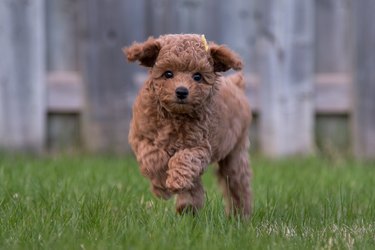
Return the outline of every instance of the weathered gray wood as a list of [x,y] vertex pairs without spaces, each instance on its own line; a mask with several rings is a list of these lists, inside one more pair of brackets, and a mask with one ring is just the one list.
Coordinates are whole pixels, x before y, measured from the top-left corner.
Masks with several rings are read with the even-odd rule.
[[345,74],[318,74],[315,78],[315,92],[314,97],[315,109],[315,113],[322,114],[347,114],[351,113],[352,107],[352,76]]
[[48,110],[47,123],[47,149],[51,152],[71,150],[76,149],[78,145],[77,141],[81,140],[78,126],[80,123],[80,114],[83,108],[83,85],[81,77],[79,73],[80,66],[79,61],[79,41],[78,37],[79,27],[78,18],[80,14],[79,1],[73,0],[48,0],[45,7],[46,13],[46,31],[47,53],[47,68],[49,71],[47,77],[47,106]]
[[216,41],[227,45],[239,54],[240,54],[245,63],[245,68],[243,69],[247,72],[255,72],[256,63],[255,52],[256,52],[255,47],[256,37],[255,12],[256,0],[235,0],[231,1],[221,0],[216,2],[219,10],[218,13],[219,17],[217,22],[220,27],[219,34]]
[[[345,74],[316,74],[314,78],[315,79],[314,86],[314,110],[315,114],[348,114],[352,112],[352,76]],[[261,109],[260,92],[260,79],[256,75],[250,74],[246,74],[248,96],[253,113],[259,113]]]
[[315,25],[316,36],[315,43],[315,53],[316,57],[315,70],[319,73],[350,73],[352,70],[353,47],[352,20],[352,0],[315,0],[316,4]]
[[356,71],[354,85],[354,92],[353,129],[355,154],[360,157],[375,159],[375,70],[375,52],[375,26],[373,25],[375,22],[375,17],[374,13],[375,9],[375,1],[371,0],[355,1],[355,25],[356,39],[357,43],[355,47],[356,49]]
[[0,71],[0,147],[12,150],[42,151],[44,142],[45,114],[45,104],[44,100],[45,88],[45,55],[44,12],[44,0],[25,1],[23,0],[2,0],[0,3],[0,46],[1,50]]
[[251,109],[253,113],[259,113],[260,111],[260,104],[261,106],[260,99],[260,90],[259,92],[260,84],[260,80],[258,76],[253,74],[245,74],[246,85],[246,89],[248,100],[249,100]]
[[178,14],[176,10],[177,8],[178,1],[168,0],[145,0],[145,13],[146,33],[151,36],[157,37],[163,34],[172,33],[177,33],[179,32],[177,24]]
[[344,153],[350,153],[350,129],[349,114],[320,114],[316,116],[315,136],[318,149],[322,152],[332,156],[339,156]]
[[76,73],[63,71],[63,72],[55,71],[48,74],[47,77],[47,106],[48,112],[53,113],[74,113],[78,114],[82,112],[84,103],[83,102],[84,97],[83,94],[83,84],[82,79],[80,75]]
[[192,33],[205,34],[208,40],[218,40],[220,27],[221,27],[218,10],[218,2],[214,0],[181,0],[177,1],[173,0],[145,0],[145,5],[146,33],[156,37],[163,34],[174,33]]
[[140,66],[128,64],[122,52],[121,48],[126,45],[130,45],[134,40],[142,41],[146,38],[145,33],[144,1],[120,0],[105,1],[99,0],[85,0],[80,2],[82,11],[81,15],[83,24],[82,31],[82,54],[83,76],[85,87],[85,106],[83,115],[84,135],[84,142],[87,149],[92,152],[129,152],[128,137],[129,124],[131,116],[131,107],[138,90],[133,78],[133,74]]
[[301,153],[310,153],[313,149],[314,108],[313,95],[313,66],[314,60],[313,56],[314,12],[314,5],[312,0],[267,0],[262,2],[261,9],[262,15],[260,33],[260,63],[261,85],[261,105],[260,138],[262,151],[266,154],[272,156],[280,156]]
[[[259,106],[258,96],[254,96],[254,89],[256,86],[253,81],[257,79],[256,64],[257,63],[256,56],[256,22],[255,18],[256,14],[256,0],[236,0],[230,1],[224,0],[220,0],[216,2],[218,11],[216,11],[217,19],[217,24],[220,28],[218,31],[214,40],[220,44],[225,44],[241,56],[244,62],[244,72],[246,73],[248,85],[246,89],[246,93],[250,101],[250,104],[254,113]],[[206,13],[212,13],[210,10]]]
[[204,0],[181,0],[179,1],[174,1],[178,3],[177,4],[176,13],[177,11],[177,26],[179,31],[185,33],[204,33],[205,29],[205,22],[204,24],[205,18],[205,11],[203,7]]
[[259,115],[257,114],[253,114],[253,115],[249,131],[250,145],[250,151],[253,152],[260,152],[259,137]]
[[73,0],[48,0],[46,3],[46,27],[47,49],[47,64],[48,70],[69,71],[74,71],[79,69],[78,58],[78,38],[77,40],[78,29],[79,1]]
[[81,147],[81,133],[80,118],[77,113],[49,113],[47,118],[48,120],[48,124],[46,134],[47,140],[47,146],[48,152],[55,153],[62,153],[60,152],[69,153],[75,153],[80,151]]

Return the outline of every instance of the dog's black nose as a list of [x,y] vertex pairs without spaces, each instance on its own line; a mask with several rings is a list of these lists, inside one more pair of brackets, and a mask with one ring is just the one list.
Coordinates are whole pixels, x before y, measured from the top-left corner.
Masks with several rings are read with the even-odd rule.
[[187,97],[189,93],[188,89],[185,87],[178,87],[175,91],[177,98],[182,100],[187,98]]

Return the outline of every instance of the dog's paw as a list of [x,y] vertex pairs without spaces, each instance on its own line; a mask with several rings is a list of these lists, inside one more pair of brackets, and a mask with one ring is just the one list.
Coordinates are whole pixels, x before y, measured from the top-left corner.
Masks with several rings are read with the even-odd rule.
[[199,209],[200,208],[198,208],[192,204],[188,203],[184,204],[178,204],[176,207],[176,212],[181,215],[187,214],[196,215]]
[[154,195],[158,198],[166,200],[170,199],[172,196],[173,195],[168,189],[152,185],[152,191]]
[[193,187],[193,183],[191,179],[187,176],[183,174],[183,171],[175,169],[172,169],[168,170],[168,177],[166,181],[166,187],[170,190],[175,193],[178,192],[191,189]]
[[167,176],[165,172],[163,173],[159,173],[156,178],[152,179],[151,180],[151,190],[156,197],[167,200],[167,199],[172,198],[170,197],[174,194],[166,187],[166,180]]

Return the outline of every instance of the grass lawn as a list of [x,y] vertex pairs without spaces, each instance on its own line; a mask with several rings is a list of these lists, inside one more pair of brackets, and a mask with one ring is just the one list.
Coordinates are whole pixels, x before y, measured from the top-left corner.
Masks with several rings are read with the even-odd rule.
[[282,160],[269,160],[259,157],[252,158],[253,170],[254,213],[250,222],[244,222],[235,218],[229,219],[225,216],[222,199],[212,171],[205,174],[204,179],[207,195],[205,207],[197,217],[175,215],[173,199],[167,202],[158,200],[152,196],[148,189],[148,183],[139,173],[134,159],[130,157],[62,157],[37,159],[33,157],[0,155],[0,249],[215,249],[375,249],[375,163],[361,163],[349,160],[331,160],[315,158],[297,158]]

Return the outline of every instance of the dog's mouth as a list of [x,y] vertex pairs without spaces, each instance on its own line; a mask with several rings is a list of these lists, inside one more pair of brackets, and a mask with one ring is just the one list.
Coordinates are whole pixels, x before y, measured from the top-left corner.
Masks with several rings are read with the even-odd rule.
[[186,114],[191,112],[194,110],[193,106],[189,104],[188,100],[177,100],[179,99],[169,102],[164,102],[162,105],[168,112],[176,114]]
[[184,105],[188,104],[188,101],[185,99],[180,99],[176,98],[178,99],[174,102],[179,105]]
[[192,111],[192,107],[190,106],[186,100],[179,100],[174,103],[174,105],[171,105],[171,112],[176,113],[184,114],[189,113]]

